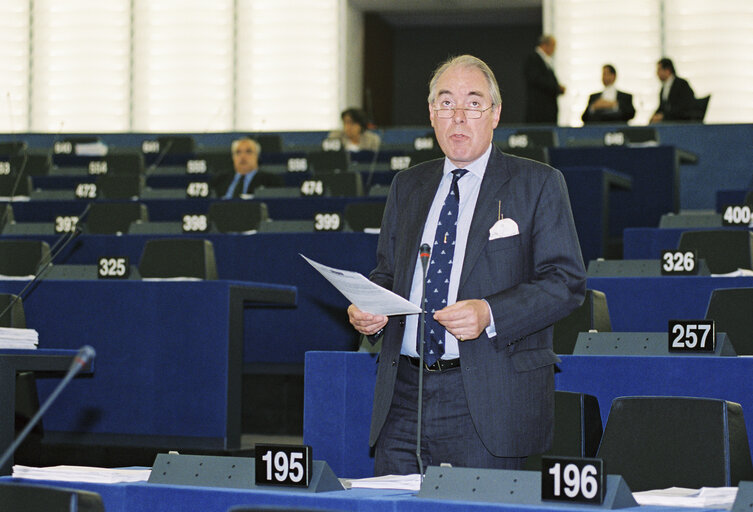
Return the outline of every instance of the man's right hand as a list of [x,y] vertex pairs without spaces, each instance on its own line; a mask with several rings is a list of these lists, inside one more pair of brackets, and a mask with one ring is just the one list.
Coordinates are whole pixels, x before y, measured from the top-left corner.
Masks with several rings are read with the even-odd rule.
[[347,310],[350,322],[357,331],[368,336],[375,334],[387,324],[388,317],[383,315],[376,315],[362,311],[354,305],[352,303]]

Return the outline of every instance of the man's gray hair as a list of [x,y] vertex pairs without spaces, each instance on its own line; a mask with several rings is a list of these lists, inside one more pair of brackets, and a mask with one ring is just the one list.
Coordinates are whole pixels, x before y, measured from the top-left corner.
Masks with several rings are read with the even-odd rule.
[[475,68],[481,71],[485,77],[489,87],[489,94],[494,106],[502,104],[500,90],[496,79],[493,72],[485,62],[471,55],[467,54],[450,58],[437,67],[429,83],[429,90],[428,103],[433,104],[436,97],[436,90],[438,81],[442,74],[450,68],[455,66],[467,68]]
[[234,153],[236,149],[240,142],[245,141],[250,141],[254,147],[256,155],[259,156],[261,153],[261,145],[255,140],[249,137],[241,137],[234,140],[231,144],[231,153]]

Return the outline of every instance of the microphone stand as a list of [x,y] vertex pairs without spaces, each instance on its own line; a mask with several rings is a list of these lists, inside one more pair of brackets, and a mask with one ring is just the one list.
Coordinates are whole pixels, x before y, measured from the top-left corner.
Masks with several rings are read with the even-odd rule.
[[[0,318],[3,318],[6,313],[18,302],[25,298],[25,292],[33,285],[41,280],[44,274],[49,268],[60,253],[77,237],[82,233],[81,226],[77,223],[73,231],[65,233],[57,239],[51,248],[50,255],[47,261],[41,262],[35,275],[22,289],[18,294],[17,293],[0,314]],[[81,222],[87,214],[92,204],[89,202],[83,211],[79,216],[79,222]]]
[[16,439],[5,451],[0,458],[0,468],[2,468],[50,406],[62,391],[75,376],[95,355],[95,351],[93,347],[86,345],[79,350],[72,363],[67,373],[63,379],[47,399]]
[[417,427],[416,454],[421,481],[423,481],[424,474],[421,453],[421,435],[422,413],[423,380],[425,333],[425,311],[424,307],[426,288],[426,276],[430,254],[430,246],[425,243],[421,245],[419,255],[421,261],[423,274],[422,283],[421,308],[419,330],[420,334],[419,353],[418,401],[417,406]]

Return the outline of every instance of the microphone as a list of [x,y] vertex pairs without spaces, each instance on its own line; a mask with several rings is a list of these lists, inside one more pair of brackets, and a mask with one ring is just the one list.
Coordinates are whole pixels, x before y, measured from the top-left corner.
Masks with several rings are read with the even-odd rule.
[[419,474],[422,481],[424,473],[421,455],[421,435],[422,413],[423,378],[424,358],[425,332],[425,309],[424,309],[426,289],[426,275],[430,258],[431,248],[429,244],[424,243],[420,246],[419,255],[422,267],[422,283],[421,310],[419,322],[420,328],[419,367],[418,390],[417,421],[416,455],[419,469]]
[[0,459],[0,473],[2,473],[2,469],[6,463],[10,458],[42,416],[62,391],[81,369],[95,357],[95,351],[93,347],[86,345],[79,349],[67,373],[63,379],[39,409],[16,439],[5,451]]
[[49,258],[45,261],[41,262],[34,277],[30,280],[18,294],[14,295],[14,297],[3,310],[0,314],[0,319],[18,302],[26,298],[25,292],[33,285],[41,280],[44,274],[52,264],[55,259],[63,250],[69,244],[82,233],[82,229],[79,223],[87,214],[91,207],[91,203],[87,203],[86,207],[79,216],[79,220],[73,230],[63,234],[56,240],[51,249]]

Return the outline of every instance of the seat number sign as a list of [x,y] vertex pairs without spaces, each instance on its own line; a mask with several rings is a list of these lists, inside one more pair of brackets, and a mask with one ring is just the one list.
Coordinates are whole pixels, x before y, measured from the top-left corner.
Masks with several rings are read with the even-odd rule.
[[312,451],[311,446],[276,445],[258,444],[255,447],[255,481],[257,485],[277,485],[282,486],[309,487],[312,470]]
[[668,325],[668,350],[671,352],[714,352],[716,337],[714,320],[669,320]]
[[695,251],[663,250],[661,256],[661,275],[693,275],[697,273],[697,255]]
[[605,492],[605,480],[603,470],[603,461],[599,459],[552,457],[542,457],[541,482],[541,494],[542,500],[551,500],[569,502],[581,502],[599,504],[603,503]]
[[98,260],[98,278],[103,279],[128,279],[130,272],[129,258],[125,256],[119,256],[117,257],[100,257]]

